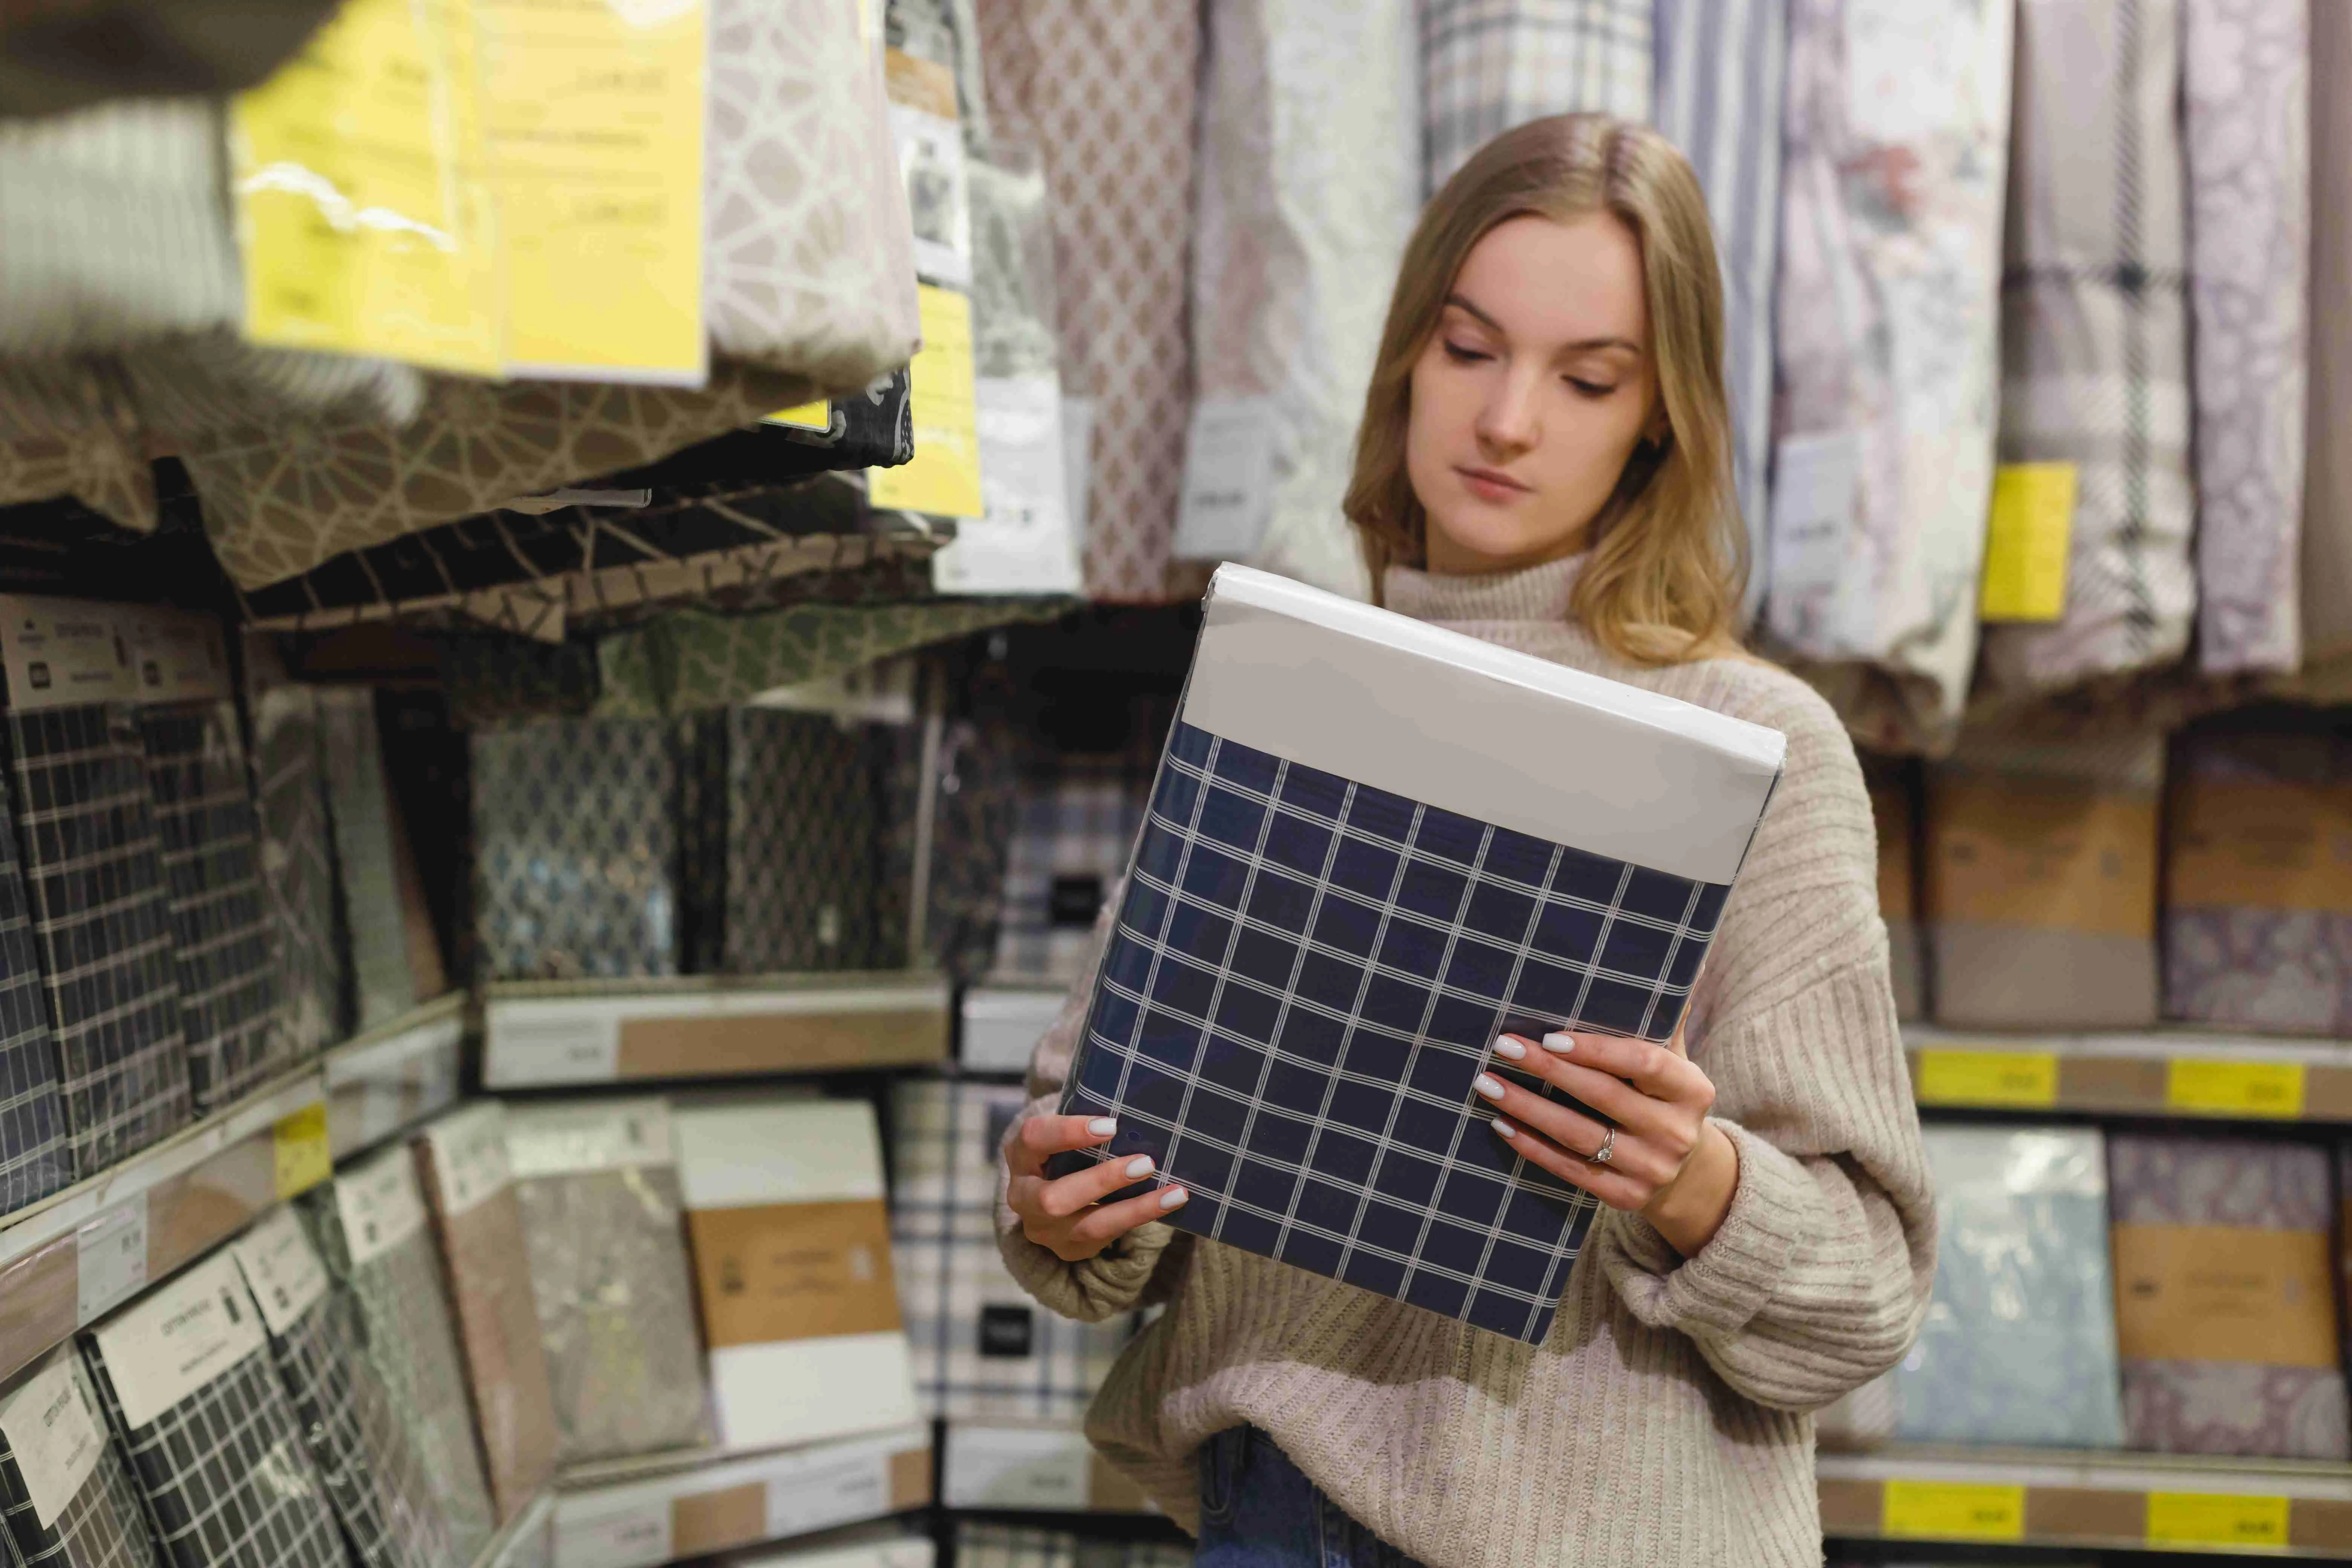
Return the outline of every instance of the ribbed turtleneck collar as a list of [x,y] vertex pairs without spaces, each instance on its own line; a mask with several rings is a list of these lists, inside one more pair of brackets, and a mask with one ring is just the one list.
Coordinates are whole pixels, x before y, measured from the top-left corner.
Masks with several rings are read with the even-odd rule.
[[1383,579],[1383,598],[1386,608],[1420,619],[1437,622],[1545,622],[1556,625],[1569,618],[1570,595],[1588,556],[1580,553],[1521,570],[1481,575],[1440,575],[1404,566],[1389,566]]

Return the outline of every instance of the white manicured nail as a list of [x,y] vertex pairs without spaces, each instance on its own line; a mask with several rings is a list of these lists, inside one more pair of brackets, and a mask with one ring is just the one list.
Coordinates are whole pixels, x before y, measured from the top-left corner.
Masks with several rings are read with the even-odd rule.
[[1545,1036],[1541,1043],[1546,1050],[1564,1056],[1572,1054],[1575,1045],[1573,1034],[1566,1032],[1555,1032]]
[[1115,1119],[1108,1118],[1100,1118],[1088,1122],[1087,1131],[1090,1135],[1100,1137],[1108,1137],[1116,1132],[1118,1124]]
[[1489,1100],[1499,1101],[1503,1097],[1504,1086],[1496,1079],[1482,1073],[1474,1079],[1474,1089]]
[[1516,1136],[1516,1129],[1505,1120],[1499,1117],[1492,1120],[1491,1125],[1497,1133],[1506,1138],[1512,1138]]
[[1520,1042],[1510,1037],[1500,1037],[1495,1043],[1493,1047],[1495,1054],[1507,1059],[1515,1061],[1524,1058],[1527,1047]]
[[1160,1199],[1160,1205],[1162,1210],[1169,1210],[1180,1205],[1186,1201],[1189,1195],[1187,1192],[1181,1188],[1171,1187],[1164,1191]]
[[1125,1175],[1129,1178],[1139,1178],[1149,1174],[1154,1168],[1154,1161],[1150,1155],[1139,1156],[1129,1163],[1125,1169]]

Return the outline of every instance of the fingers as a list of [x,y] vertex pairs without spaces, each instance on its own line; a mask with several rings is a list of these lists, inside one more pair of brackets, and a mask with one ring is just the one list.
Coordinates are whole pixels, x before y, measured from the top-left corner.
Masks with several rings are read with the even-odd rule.
[[1108,1159],[1090,1168],[1054,1180],[1038,1180],[1031,1190],[1032,1209],[1024,1210],[1016,1202],[1015,1212],[1026,1215],[1032,1212],[1047,1218],[1066,1218],[1076,1215],[1126,1186],[1152,1174],[1157,1167],[1150,1155],[1137,1155],[1126,1160]]
[[[1613,1208],[1636,1211],[1647,1203],[1655,1187],[1618,1169],[1616,1162],[1599,1166],[1516,1124],[1509,1118],[1498,1117],[1493,1120],[1493,1129],[1510,1147],[1535,1164],[1575,1186],[1589,1192]],[[1625,1146],[1621,1139],[1618,1148],[1621,1160]]]
[[1085,1246],[1088,1257],[1112,1241],[1150,1221],[1160,1219],[1181,1206],[1190,1195],[1184,1188],[1172,1186],[1160,1189],[1117,1204],[1103,1205],[1091,1209],[1070,1226],[1070,1238]]
[[1014,1176],[1039,1174],[1047,1157],[1059,1152],[1097,1146],[1108,1142],[1118,1131],[1115,1119],[1077,1116],[1038,1116],[1026,1119],[1006,1142],[1005,1155]]
[[1705,1081],[1705,1075],[1684,1057],[1653,1042],[1620,1037],[1562,1031],[1546,1035],[1540,1043],[1545,1054],[1624,1080],[1652,1098],[1677,1100],[1686,1098],[1696,1083]]
[[1559,1032],[1546,1036],[1539,1047],[1513,1035],[1496,1041],[1496,1054],[1524,1071],[1568,1091],[1613,1121],[1646,1129],[1656,1122],[1662,1104],[1703,1116],[1714,1105],[1714,1086],[1701,1068],[1664,1047],[1619,1037]]
[[[1531,1147],[1538,1142],[1549,1143],[1580,1166],[1601,1147],[1608,1135],[1607,1126],[1589,1116],[1483,1073],[1474,1086],[1519,1133],[1517,1142]],[[1631,1130],[1620,1127],[1608,1168],[1653,1187],[1671,1179],[1679,1164],[1679,1156],[1672,1156]]]

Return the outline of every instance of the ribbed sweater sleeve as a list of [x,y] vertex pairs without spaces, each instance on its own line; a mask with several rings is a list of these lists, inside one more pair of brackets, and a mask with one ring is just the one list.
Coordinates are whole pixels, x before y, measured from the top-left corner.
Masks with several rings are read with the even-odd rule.
[[[1067,1263],[1048,1248],[1028,1239],[1006,1199],[1010,1167],[999,1161],[998,1239],[1001,1252],[1015,1280],[1038,1301],[1063,1316],[1087,1322],[1102,1321],[1164,1296],[1164,1290],[1146,1295],[1161,1263],[1181,1233],[1164,1223],[1150,1223],[1131,1232],[1092,1258]],[[1083,979],[1070,991],[1054,1022],[1034,1051],[1026,1082],[1031,1098],[1020,1120],[1055,1112],[1076,1051],[1113,920],[1126,885],[1122,878],[1112,889],[1096,925],[1082,970]],[[1016,1121],[1007,1138],[1019,1131]]]

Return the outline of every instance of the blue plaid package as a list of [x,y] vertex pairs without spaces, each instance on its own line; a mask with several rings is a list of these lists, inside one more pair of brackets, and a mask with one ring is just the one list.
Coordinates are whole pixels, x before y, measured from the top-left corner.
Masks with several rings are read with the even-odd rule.
[[1595,1202],[1512,1152],[1472,1087],[1498,1033],[1573,1029],[1666,1040],[1675,1028],[1783,760],[1779,732],[1230,564],[1217,573],[1181,712],[1160,764],[1061,1110],[1120,1121],[1108,1147],[1063,1158],[1063,1167],[1149,1152],[1161,1180],[1192,1194],[1173,1225],[1532,1343],[1546,1336]]

